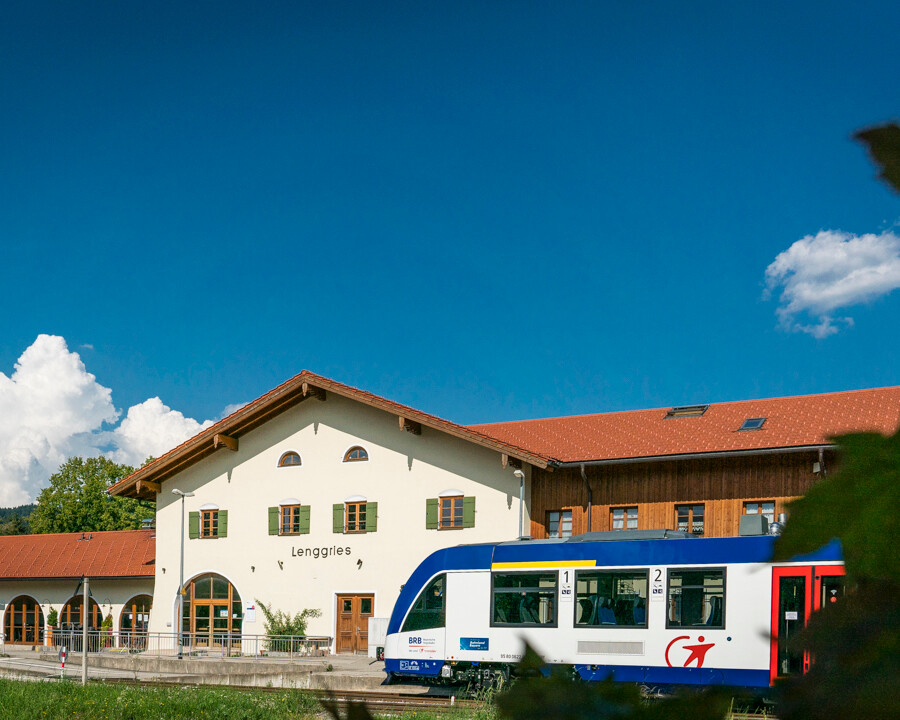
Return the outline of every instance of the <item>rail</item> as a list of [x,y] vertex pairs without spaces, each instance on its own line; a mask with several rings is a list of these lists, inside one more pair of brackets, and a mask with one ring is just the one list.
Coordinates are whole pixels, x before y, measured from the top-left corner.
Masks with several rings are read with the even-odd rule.
[[[298,658],[329,655],[333,638],[324,636],[254,635],[231,632],[181,633],[119,632],[100,630],[89,630],[87,634],[87,649],[89,653],[132,653],[152,657],[175,657],[180,654],[185,657],[225,657],[262,658],[292,660]],[[83,631],[76,627],[55,630],[49,643],[53,647],[66,648],[68,652],[82,652],[84,643]]]

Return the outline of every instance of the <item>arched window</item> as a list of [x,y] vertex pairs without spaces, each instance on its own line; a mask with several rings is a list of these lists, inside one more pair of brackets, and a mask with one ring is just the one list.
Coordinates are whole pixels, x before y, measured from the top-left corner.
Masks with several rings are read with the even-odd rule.
[[204,574],[186,583],[183,604],[182,627],[183,633],[189,633],[184,639],[186,644],[198,647],[223,647],[240,648],[240,637],[242,626],[243,610],[240,596],[236,589],[226,578],[216,574]]
[[369,459],[367,451],[362,446],[354,446],[345,453],[344,462],[353,462],[366,461]]
[[7,606],[5,614],[3,627],[5,634],[5,642],[12,644],[42,644],[44,636],[44,617],[39,604],[34,598],[23,595],[11,601]]
[[300,455],[294,451],[286,451],[281,457],[278,463],[278,467],[288,467],[301,466],[302,463]]
[[[63,607],[59,614],[58,620],[61,630],[81,630],[83,621],[83,595],[79,595],[70,599]],[[88,630],[99,630],[103,619],[101,610],[98,604],[93,598],[89,598],[88,625]]]
[[124,606],[120,616],[119,628],[120,646],[140,649],[146,647],[146,639],[149,625],[150,613],[152,606],[152,595],[143,594],[132,597]]

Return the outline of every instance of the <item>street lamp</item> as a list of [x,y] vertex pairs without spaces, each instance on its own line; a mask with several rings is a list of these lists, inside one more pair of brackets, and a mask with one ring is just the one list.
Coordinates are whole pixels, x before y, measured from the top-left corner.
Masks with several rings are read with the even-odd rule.
[[185,498],[194,496],[194,492],[185,492],[178,489],[173,489],[172,492],[181,497],[181,515],[180,538],[180,559],[178,613],[178,623],[177,627],[178,639],[178,659],[183,659],[183,610],[184,588],[184,528]]
[[520,502],[519,525],[519,539],[523,538],[523,526],[524,504],[524,472],[520,469],[516,469],[514,472],[514,476],[518,478],[520,482]]

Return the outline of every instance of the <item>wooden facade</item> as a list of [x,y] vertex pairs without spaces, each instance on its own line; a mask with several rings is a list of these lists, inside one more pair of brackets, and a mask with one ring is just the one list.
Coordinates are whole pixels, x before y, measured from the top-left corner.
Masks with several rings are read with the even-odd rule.
[[[775,502],[774,515],[784,512],[787,502],[805,493],[820,477],[813,467],[819,461],[818,451],[781,453],[679,460],[675,458],[656,461],[585,466],[584,471],[592,492],[591,522],[588,528],[588,491],[579,466],[560,467],[552,472],[535,468],[532,475],[531,535],[536,538],[547,538],[548,512],[570,510],[572,514],[572,534],[612,530],[612,510],[616,508],[637,508],[637,529],[676,529],[676,506],[703,504],[705,537],[737,536],[741,516],[746,502]],[[825,456],[826,467],[833,470],[834,453],[830,451]]]

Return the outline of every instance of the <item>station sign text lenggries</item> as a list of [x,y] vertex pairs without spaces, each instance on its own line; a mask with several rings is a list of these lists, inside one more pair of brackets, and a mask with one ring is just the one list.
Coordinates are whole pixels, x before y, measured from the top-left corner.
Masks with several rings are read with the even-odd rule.
[[351,556],[351,547],[347,546],[344,547],[336,546],[324,547],[305,548],[297,547],[292,547],[292,557],[308,557],[316,559],[322,558],[323,559],[338,556]]

